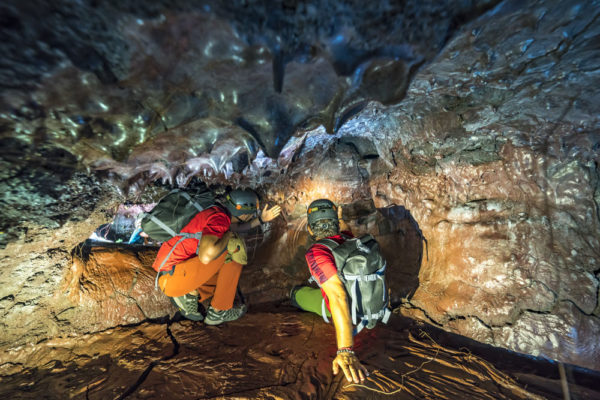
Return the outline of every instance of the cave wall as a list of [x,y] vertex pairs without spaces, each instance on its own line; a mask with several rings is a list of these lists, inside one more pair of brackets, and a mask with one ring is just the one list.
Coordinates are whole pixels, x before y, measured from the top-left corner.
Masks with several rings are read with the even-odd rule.
[[[600,13],[597,5],[532,2],[527,10],[507,1],[473,23],[466,25],[432,63],[417,73],[400,105],[383,107],[373,104],[341,128],[335,145],[324,145],[323,155],[345,142],[354,142],[355,164],[339,150],[335,150],[337,165],[332,170],[328,161],[304,162],[301,175],[288,185],[270,189],[289,204],[288,212],[302,219],[303,205],[324,192],[344,204],[362,197],[366,185],[376,208],[383,209],[395,203],[407,209],[406,222],[415,220],[412,243],[394,256],[422,259],[417,279],[419,289],[402,293],[403,313],[492,345],[599,369],[600,349],[596,336],[600,330],[599,277],[599,183],[600,115],[598,111],[598,30],[595,23]],[[284,250],[275,259],[301,264],[288,256],[294,228],[278,238],[277,247]],[[360,149],[367,140],[379,158],[361,155]],[[338,174],[355,175],[354,185]],[[303,150],[299,159],[311,159],[310,151]],[[395,242],[404,242],[400,233]],[[369,228],[377,234],[377,225]],[[413,261],[403,267],[410,269]]]
[[[0,347],[17,347],[59,336],[75,335],[167,316],[176,312],[166,297],[154,290],[154,271],[151,267],[156,251],[152,248],[106,248],[93,251],[82,245],[97,226],[110,220],[118,208],[118,196],[113,188],[83,174],[75,173],[70,179],[60,182],[51,179],[37,183],[37,189],[47,189],[47,194],[32,198],[40,204],[22,203],[24,207],[13,211],[24,213],[23,208],[37,207],[27,214],[28,220],[19,226],[20,236],[0,251],[1,266],[0,271],[0,310],[2,317],[3,334],[0,338]],[[26,186],[31,175],[21,172],[12,183]],[[36,213],[44,213],[45,219],[40,219]],[[39,168],[37,175],[43,174],[44,170]],[[54,193],[60,193],[59,198],[54,197]],[[53,176],[52,170],[45,172]]]
[[[299,60],[282,64],[291,83],[285,96],[268,93],[284,109],[296,100],[302,106],[287,114],[286,126],[301,130],[282,144],[274,140],[261,151],[259,140],[279,120],[266,123],[254,136],[230,118],[239,110],[260,121],[268,107],[255,110],[252,98],[237,109],[216,90],[210,99],[218,114],[196,116],[196,93],[177,98],[182,82],[191,85],[186,65],[173,67],[173,81],[161,88],[156,73],[171,67],[134,57],[132,66],[114,59],[89,65],[78,64],[76,54],[54,53],[61,62],[33,79],[24,73],[4,80],[2,96],[2,231],[0,235],[0,310],[4,332],[0,346],[5,347],[168,316],[174,311],[165,298],[152,290],[151,250],[100,251],[87,255],[73,251],[97,226],[110,220],[120,202],[156,200],[165,189],[147,184],[157,179],[176,186],[198,178],[209,183],[229,182],[257,187],[269,202],[283,204],[284,215],[271,225],[257,244],[254,262],[245,269],[241,285],[252,302],[282,301],[290,286],[307,278],[302,251],[309,243],[304,224],[305,206],[314,198],[328,196],[345,205],[354,232],[374,232],[383,245],[390,267],[392,300],[405,314],[489,344],[600,370],[599,245],[600,232],[598,151],[600,147],[598,16],[598,2],[506,1],[454,31],[446,44],[435,31],[435,51],[413,41],[413,51],[427,62],[412,77],[404,73],[393,84],[403,87],[399,104],[364,103],[375,80],[364,86],[349,85],[330,48],[305,64]],[[293,89],[304,86],[303,76],[342,86],[346,101],[330,108],[333,93],[293,95]],[[127,33],[152,32],[156,35],[184,16],[171,15],[168,20],[153,15],[144,26],[128,25]],[[261,85],[271,85],[273,69],[249,63]],[[243,54],[273,62],[273,48],[265,44]],[[216,40],[233,35],[228,25],[214,20]],[[325,121],[347,118],[332,134]],[[19,88],[20,82],[38,81],[29,92]],[[164,53],[166,46],[155,52],[165,59],[182,50]],[[216,56],[203,65],[225,64]],[[277,158],[264,155],[282,148]],[[111,53],[99,47],[95,56]],[[407,58],[395,65],[412,66]],[[353,111],[358,101],[365,107]]]
[[385,142],[395,168],[387,175],[375,176],[370,182],[375,205],[402,204],[414,215],[427,242],[426,256],[419,272],[419,288],[405,305],[404,313],[491,344],[534,355],[540,355],[598,369],[600,349],[595,332],[600,332],[599,283],[599,173],[600,123],[598,86],[598,4],[579,4],[532,2],[527,11],[516,7],[516,3],[507,2],[463,29],[446,47],[433,64],[423,69],[412,83],[401,106],[387,108],[380,126],[398,139]]

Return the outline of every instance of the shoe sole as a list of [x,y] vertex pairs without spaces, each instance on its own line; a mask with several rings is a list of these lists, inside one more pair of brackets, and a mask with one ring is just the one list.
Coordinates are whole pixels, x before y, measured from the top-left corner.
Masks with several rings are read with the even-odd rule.
[[238,320],[246,314],[247,310],[247,308],[238,318],[231,320],[215,320],[211,319],[207,316],[204,321],[205,324],[214,326],[219,325],[226,322],[232,322]]
[[227,321],[223,321],[219,320],[217,321],[213,320],[205,319],[204,323],[207,325],[209,325],[214,326],[219,325]]

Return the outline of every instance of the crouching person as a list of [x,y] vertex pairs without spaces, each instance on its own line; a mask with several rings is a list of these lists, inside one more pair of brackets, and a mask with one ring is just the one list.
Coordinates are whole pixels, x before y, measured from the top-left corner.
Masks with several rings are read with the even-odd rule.
[[[203,210],[194,215],[179,233],[163,243],[152,267],[158,272],[157,281],[158,286],[179,309],[185,318],[196,321],[203,321],[209,325],[218,325],[222,323],[236,320],[245,314],[247,308],[245,304],[234,306],[234,300],[243,265],[247,264],[247,259],[243,241],[234,233],[255,228],[262,222],[269,222],[280,214],[280,206],[265,207],[260,215],[258,196],[251,190],[232,190],[223,197],[217,198]],[[205,318],[199,310],[199,303],[212,297]]]
[[313,280],[319,285],[321,289],[308,286],[298,286],[293,288],[290,294],[292,304],[304,310],[320,314],[328,323],[328,318],[332,318],[335,329],[338,350],[332,366],[334,375],[341,369],[349,382],[363,382],[368,373],[354,352],[354,335],[364,327],[369,329],[374,327],[378,321],[387,322],[390,314],[384,276],[385,262],[381,256],[378,244],[370,234],[356,239],[342,219],[342,210],[329,200],[319,199],[311,203],[307,209],[308,231],[316,242],[307,251],[306,260]]

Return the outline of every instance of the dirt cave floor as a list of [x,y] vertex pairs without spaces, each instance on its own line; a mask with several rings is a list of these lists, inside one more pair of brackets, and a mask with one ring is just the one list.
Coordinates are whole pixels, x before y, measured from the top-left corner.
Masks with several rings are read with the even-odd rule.
[[[99,333],[49,340],[5,353],[0,368],[0,397],[9,399],[244,399],[563,399],[558,364],[532,358],[482,344],[394,314],[388,325],[361,332],[356,339],[357,354],[370,371],[370,377],[361,385],[350,384],[340,375],[333,377],[331,370],[331,361],[335,352],[334,329],[315,315],[299,312],[289,306],[264,305],[252,307],[242,319],[222,326],[214,327],[178,318],[110,329]],[[600,372],[565,366],[571,399],[600,399]]]

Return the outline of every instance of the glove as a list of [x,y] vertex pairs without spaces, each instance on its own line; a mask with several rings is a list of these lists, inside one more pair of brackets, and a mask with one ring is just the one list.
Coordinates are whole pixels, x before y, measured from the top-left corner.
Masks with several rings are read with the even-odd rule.
[[233,235],[229,240],[227,247],[228,255],[226,256],[225,263],[233,261],[245,266],[248,262],[244,241],[234,232]]

